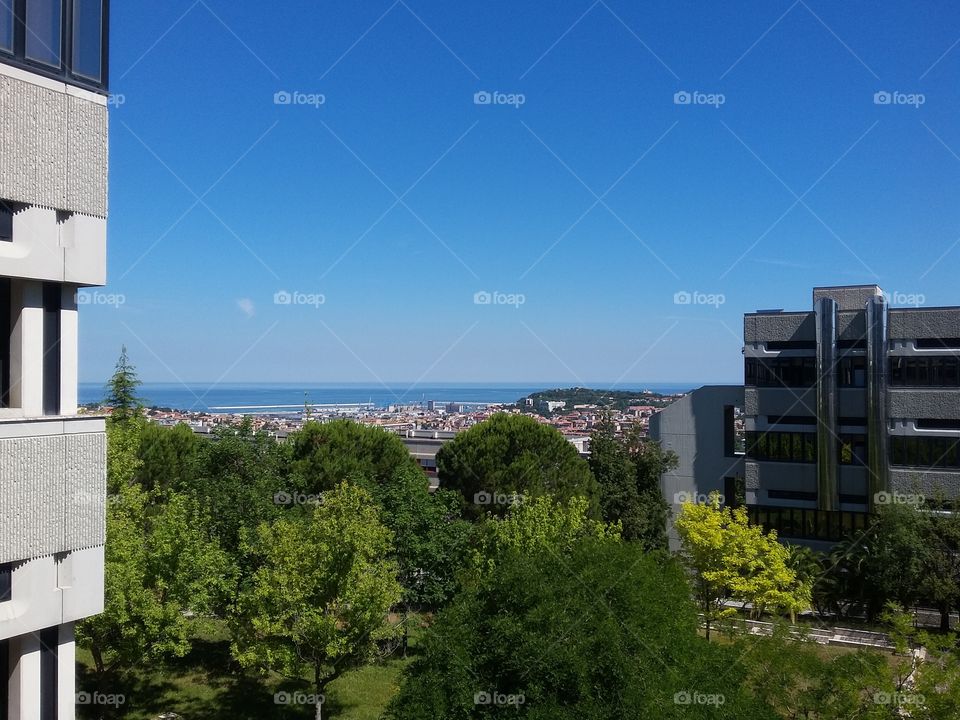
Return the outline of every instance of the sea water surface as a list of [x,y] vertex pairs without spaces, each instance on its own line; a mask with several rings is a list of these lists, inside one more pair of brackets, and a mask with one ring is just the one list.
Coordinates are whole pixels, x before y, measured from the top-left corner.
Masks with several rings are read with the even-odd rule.
[[[426,404],[429,400],[441,403],[512,403],[534,392],[570,386],[570,381],[557,383],[445,383],[417,384],[391,383],[386,385],[350,383],[144,383],[138,391],[146,406],[203,412],[239,413],[295,411],[307,403],[313,406],[369,403],[380,409],[393,405]],[[663,394],[686,392],[704,383],[650,384],[613,385],[614,390],[648,390]],[[105,387],[98,383],[79,383],[79,400],[81,404],[96,403],[104,399]],[[593,388],[611,388],[611,383],[598,382],[586,386]]]

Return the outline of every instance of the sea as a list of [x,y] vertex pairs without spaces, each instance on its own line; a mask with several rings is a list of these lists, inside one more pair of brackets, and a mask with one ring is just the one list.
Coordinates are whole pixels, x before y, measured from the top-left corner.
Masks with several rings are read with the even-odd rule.
[[[379,409],[399,405],[408,406],[427,403],[486,404],[514,403],[534,392],[572,386],[569,381],[557,383],[445,383],[415,384],[393,383],[386,385],[346,383],[143,383],[138,390],[145,406],[200,412],[249,414],[298,413],[307,403],[312,407],[367,404]],[[647,390],[662,394],[685,393],[704,383],[640,384],[614,385],[615,390]],[[79,383],[79,404],[98,403],[104,398],[105,390],[102,383]],[[594,388],[611,388],[611,383],[598,382],[584,386]]]

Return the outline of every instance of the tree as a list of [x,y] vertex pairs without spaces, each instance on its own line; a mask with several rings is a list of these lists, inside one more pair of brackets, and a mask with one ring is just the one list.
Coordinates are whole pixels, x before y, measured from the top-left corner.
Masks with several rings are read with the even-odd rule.
[[752,613],[757,616],[766,609],[789,612],[791,616],[810,605],[810,582],[801,581],[789,566],[790,551],[778,542],[775,532],[765,533],[760,526],[750,525],[744,508],[721,508],[718,496],[714,493],[709,504],[684,503],[675,524],[681,543],[681,559],[690,571],[694,594],[706,621],[706,633],[709,640],[712,620],[729,616],[734,612],[724,606],[724,598],[730,597],[753,605]]
[[332,489],[307,517],[286,514],[270,524],[261,524],[250,550],[260,564],[240,599],[240,612],[235,623],[234,655],[244,667],[276,671],[295,678],[310,670],[316,692],[316,718],[321,718],[323,695],[328,683],[377,654],[378,641],[396,636],[396,629],[388,623],[388,612],[403,596],[394,564],[386,558],[392,550],[392,533],[381,522],[378,510],[369,493],[357,485],[343,483]]
[[128,358],[126,347],[122,346],[121,353],[115,367],[115,371],[108,382],[106,388],[106,396],[104,402],[112,408],[111,417],[118,421],[124,421],[134,416],[140,416],[142,409],[142,400],[138,397],[137,392],[141,383],[137,376],[135,368]]
[[317,494],[334,488],[345,480],[362,477],[379,484],[390,482],[401,468],[419,469],[398,436],[379,427],[368,426],[351,420],[342,419],[323,423],[312,421],[305,423],[302,429],[289,437],[292,479],[303,493]]
[[[681,568],[668,556],[647,554],[635,543],[606,542],[584,537],[561,556],[547,553],[509,553],[482,582],[469,585],[438,616],[421,641],[422,654],[405,672],[401,686],[386,712],[390,720],[459,720],[469,718],[523,717],[538,720],[615,720],[626,718],[708,718],[767,719],[775,717],[738,689],[742,676],[736,656],[725,647],[698,637],[696,616]],[[684,705],[692,696],[717,699],[711,705]]]
[[460,492],[466,503],[466,515],[475,520],[489,511],[499,515],[508,511],[510,502],[520,496],[529,500],[544,495],[550,495],[562,502],[579,495],[588,499],[590,516],[599,517],[598,488],[587,463],[558,431],[527,416],[498,413],[460,434],[440,449],[437,455],[438,474],[442,486]]
[[658,443],[633,433],[622,439],[616,437],[612,422],[606,416],[591,436],[589,465],[599,485],[601,515],[606,522],[622,522],[624,539],[638,542],[648,550],[667,550],[666,525],[669,509],[661,491],[660,481],[663,474],[676,466],[678,459],[675,453],[663,451]]
[[147,495],[136,483],[120,486],[115,494],[108,496],[107,537],[105,552],[105,607],[102,613],[82,621],[78,626],[78,643],[90,649],[101,686],[115,670],[133,665],[144,659],[160,659],[170,656],[183,656],[190,648],[186,611],[203,613],[208,611],[216,588],[222,583],[227,567],[225,555],[204,533],[205,517],[186,496],[173,495],[162,505],[150,506]]
[[418,469],[405,468],[399,471],[396,479],[384,485],[370,484],[372,493],[382,511],[381,517],[394,536],[394,556],[398,570],[398,579],[403,587],[404,621],[403,627],[404,655],[407,649],[409,614],[411,608],[437,609],[448,602],[458,587],[457,575],[464,565],[472,525],[462,519],[460,496],[450,491],[441,490],[431,493],[423,473]]
[[857,552],[859,561],[856,566],[862,588],[864,602],[868,620],[873,621],[877,618],[889,602],[893,601],[903,607],[910,607],[916,603],[922,583],[925,557],[928,552],[929,538],[925,534],[926,513],[913,505],[895,503],[880,507],[870,526],[858,540]]
[[151,492],[164,493],[170,489],[187,487],[196,473],[200,454],[200,442],[190,427],[181,423],[171,428],[152,423],[146,423],[142,428],[138,456],[141,463],[136,477],[142,487]]
[[486,574],[494,570],[497,564],[512,555],[524,555],[534,557],[567,555],[582,539],[591,538],[600,542],[620,540],[620,524],[608,525],[590,518],[587,499],[580,497],[571,498],[566,504],[557,502],[549,497],[538,497],[529,502],[516,505],[503,517],[490,516],[479,528],[477,542],[473,554],[473,568],[482,574]]

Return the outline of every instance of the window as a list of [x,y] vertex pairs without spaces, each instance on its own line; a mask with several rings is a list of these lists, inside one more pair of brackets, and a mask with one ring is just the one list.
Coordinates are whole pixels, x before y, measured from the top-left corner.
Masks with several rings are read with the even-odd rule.
[[779,357],[770,359],[752,358],[745,358],[745,384],[749,386],[772,387],[813,387],[816,383],[816,359],[812,357]]
[[840,464],[851,465],[866,466],[867,462],[866,439],[865,435],[859,434],[840,434],[838,442],[839,443],[838,452],[839,460]]
[[[6,203],[0,202],[0,241],[7,242],[12,242],[13,238],[13,209]],[[0,0],[1,5],[5,0]]]
[[107,86],[108,62],[109,0],[0,0],[0,55],[5,63],[23,68],[29,71],[96,91],[104,92]]
[[863,356],[845,356],[840,359],[839,366],[839,375],[838,382],[841,387],[849,387],[862,388],[866,386],[866,358]]
[[956,349],[960,349],[960,338],[917,338],[915,344],[918,349],[938,349],[943,348]]
[[796,433],[772,431],[752,431],[746,433],[746,455],[754,460],[793,462],[816,462],[816,435],[812,433]]
[[889,358],[889,381],[891,386],[912,386],[957,387],[960,376],[960,358],[953,356],[934,356],[926,357],[899,356]]
[[103,15],[102,0],[73,0],[73,57],[72,62],[73,72],[97,82],[101,80]]
[[42,386],[44,415],[60,415],[60,335],[61,285],[54,283],[43,283],[43,361]]
[[724,477],[724,492],[725,506],[731,508],[736,508],[745,505],[746,499],[745,481],[742,476]]
[[767,341],[766,346],[767,350],[771,351],[790,350],[801,350],[805,349],[814,350],[816,349],[816,341]]
[[903,466],[912,466],[931,469],[942,468],[949,469],[960,468],[960,438],[952,437],[933,437],[899,436],[895,435],[890,437],[890,461],[892,465]]
[[7,563],[3,564],[0,564],[0,602],[6,602],[12,600],[12,563]]
[[777,530],[779,536],[800,539],[812,539],[828,541],[838,541],[850,536],[866,527],[868,523],[868,513],[847,511],[830,511],[794,508],[782,508],[766,506],[748,506],[748,518],[751,524],[763,526],[765,530]]
[[776,490],[770,489],[767,493],[769,499],[787,500],[812,501],[817,501],[817,492],[782,490]]
[[11,334],[12,316],[12,297],[11,282],[9,278],[0,278],[0,407],[5,408],[10,407],[11,376],[10,367],[12,359]]
[[58,69],[61,65],[62,27],[62,0],[26,0],[26,26],[25,55],[27,59],[39,62]]
[[12,53],[14,48],[14,37],[13,33],[14,25],[13,4],[13,0],[2,0],[0,3],[0,51]]

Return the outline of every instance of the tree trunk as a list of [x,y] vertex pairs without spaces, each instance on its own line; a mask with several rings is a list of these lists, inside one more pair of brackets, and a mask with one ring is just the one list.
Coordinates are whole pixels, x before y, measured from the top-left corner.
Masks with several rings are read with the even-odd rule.
[[408,644],[409,634],[409,603],[405,603],[404,606],[403,623],[402,646],[402,656],[405,660],[407,657]]
[[710,639],[711,626],[711,622],[709,613],[706,613],[705,616],[706,625],[705,626],[706,636],[706,640],[709,641]]
[[326,682],[321,673],[321,667],[318,662],[315,666],[315,688],[316,692],[315,703],[315,720],[323,720],[322,716],[323,714],[322,709],[323,703],[325,700],[324,691]]
[[950,606],[946,603],[942,603],[940,609],[940,630],[945,633],[950,632]]

